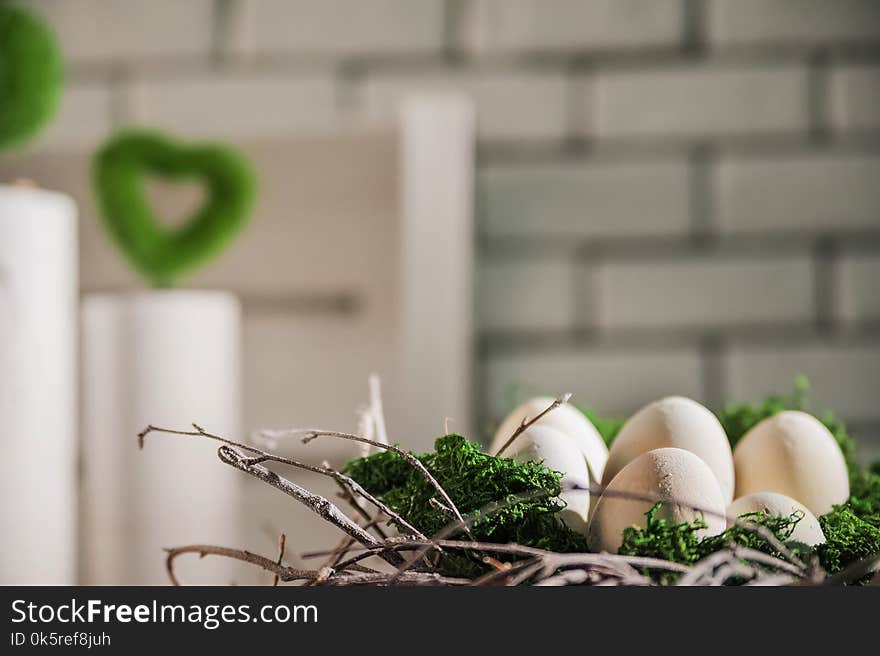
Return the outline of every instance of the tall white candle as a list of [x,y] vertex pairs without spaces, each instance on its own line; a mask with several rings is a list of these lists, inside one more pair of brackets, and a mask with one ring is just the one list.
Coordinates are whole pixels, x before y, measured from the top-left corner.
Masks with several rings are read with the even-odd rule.
[[[93,295],[83,301],[83,524],[82,537],[84,582],[92,584],[168,584],[163,548],[195,543],[240,546],[239,513],[242,474],[221,463],[215,455],[219,444],[200,438],[155,434],[148,437],[144,450],[138,451],[136,435],[148,424],[191,431],[193,421],[211,432],[237,439],[241,437],[241,322],[239,301],[231,294],[213,291],[154,291],[122,295]],[[175,568],[184,583],[225,584],[232,582],[239,568],[224,559],[182,557]]]
[[0,584],[75,584],[76,560],[75,542],[76,522],[76,422],[75,401],[77,258],[76,206],[72,199],[61,193],[19,186],[0,186],[0,500],[0,532],[3,544],[0,550]]

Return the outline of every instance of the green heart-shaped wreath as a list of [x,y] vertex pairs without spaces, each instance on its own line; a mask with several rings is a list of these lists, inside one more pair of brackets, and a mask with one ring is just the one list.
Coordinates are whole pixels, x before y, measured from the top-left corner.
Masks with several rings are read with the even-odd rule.
[[[255,194],[255,176],[247,159],[236,151],[218,144],[181,144],[156,132],[139,130],[123,132],[110,138],[96,154],[93,164],[93,181],[104,226],[138,271],[158,287],[172,287],[180,277],[218,254],[244,226],[252,207]],[[201,179],[205,186],[206,199],[202,207],[182,227],[171,229],[162,225],[150,206],[144,182],[148,174],[172,180]]]
[[28,12],[7,4],[0,4],[0,149],[16,145],[35,135],[48,121],[56,111],[60,95],[62,76],[62,64],[61,55],[53,34],[40,19]]

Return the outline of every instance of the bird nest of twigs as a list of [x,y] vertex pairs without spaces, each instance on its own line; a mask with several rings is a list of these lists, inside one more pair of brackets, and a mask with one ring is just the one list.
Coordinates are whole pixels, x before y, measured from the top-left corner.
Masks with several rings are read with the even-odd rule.
[[[387,442],[376,380],[372,382],[372,400],[360,434],[310,429],[262,432],[263,442],[244,443],[212,433],[193,423],[191,431],[149,426],[138,435],[141,448],[148,435],[156,433],[220,442],[217,453],[219,461],[269,485],[310,509],[322,521],[330,523],[340,531],[340,541],[322,551],[300,554],[301,559],[322,563],[313,570],[285,565],[286,536],[279,536],[279,552],[272,557],[226,546],[191,544],[167,550],[167,571],[172,584],[179,584],[173,565],[182,554],[222,557],[247,563],[273,575],[274,584],[341,586],[373,585],[386,586],[469,586],[666,585],[689,586],[740,585],[821,585],[871,581],[880,567],[880,553],[859,558],[830,573],[815,554],[793,547],[765,524],[741,518],[734,521],[742,539],[733,540],[695,561],[619,553],[550,550],[511,542],[496,542],[477,539],[471,529],[475,523],[503,510],[512,500],[500,500],[471,513],[461,513],[452,497],[417,456]],[[428,536],[378,495],[372,494],[352,476],[325,463],[316,465],[272,453],[267,446],[283,436],[307,443],[320,438],[360,443],[363,454],[387,452],[397,456],[432,488],[429,504],[446,515],[448,523]],[[340,488],[337,500],[327,498],[300,486],[288,472],[309,472],[332,478]],[[481,570],[471,575],[453,575],[443,564],[448,556],[466,556],[469,562],[479,564]],[[523,421],[511,439],[568,399],[561,396],[540,415]],[[641,501],[652,501],[644,496],[614,493]],[[590,494],[610,492],[591,484]]]

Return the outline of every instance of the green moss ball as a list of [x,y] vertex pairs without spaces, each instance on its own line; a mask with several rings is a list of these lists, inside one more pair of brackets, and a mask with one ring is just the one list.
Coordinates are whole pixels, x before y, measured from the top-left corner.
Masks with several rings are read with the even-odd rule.
[[62,80],[62,57],[53,33],[39,18],[27,11],[4,3],[0,5],[0,149],[19,145],[36,135],[55,113],[60,99]]

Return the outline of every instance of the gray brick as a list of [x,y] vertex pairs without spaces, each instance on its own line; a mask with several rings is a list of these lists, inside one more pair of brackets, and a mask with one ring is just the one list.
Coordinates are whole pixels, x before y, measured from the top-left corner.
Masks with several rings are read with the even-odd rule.
[[491,166],[479,175],[478,183],[485,230],[490,237],[615,237],[683,235],[689,230],[689,204],[688,171],[685,161],[665,160],[628,163],[552,164]]
[[717,171],[718,215],[722,230],[729,233],[792,230],[804,231],[876,228],[880,227],[880,156],[863,154],[808,153],[791,155],[731,157],[722,161]]
[[145,2],[138,0],[30,0],[27,5],[44,15],[58,34],[66,60],[74,63],[157,58],[165,57],[207,55],[211,47],[214,5],[213,0],[152,0]]
[[805,374],[810,378],[812,385],[813,410],[820,412],[828,408],[838,412],[844,419],[855,421],[875,420],[880,418],[880,406],[877,402],[877,391],[880,387],[880,343],[867,345],[842,345],[815,343],[804,345],[791,346],[784,344],[761,346],[740,346],[733,349],[724,359],[727,372],[727,398],[733,401],[758,401],[771,394],[790,393],[796,375]]
[[880,5],[874,0],[712,0],[707,9],[710,41],[718,45],[753,45],[763,43],[805,45],[823,43],[861,41],[876,41],[880,30]]
[[551,6],[539,0],[465,0],[461,31],[463,44],[472,51],[489,53],[519,51],[558,51],[675,46],[681,39],[682,13],[681,3],[676,0],[593,0],[587,3],[580,0],[558,0]]
[[599,138],[647,137],[660,138],[738,135],[767,132],[804,132],[808,125],[806,68],[794,65],[778,65],[755,68],[725,68],[708,65],[682,65],[669,68],[642,71],[600,72],[595,78],[595,129]]
[[852,254],[843,257],[840,262],[838,273],[837,307],[840,318],[851,321],[880,319],[880,255]]
[[653,400],[672,394],[685,395],[699,400],[702,396],[700,358],[694,350],[679,348],[668,348],[663,350],[590,348],[586,349],[489,356],[486,367],[487,405],[489,416],[500,419],[522,399],[539,394],[554,395],[567,392],[573,392],[572,403],[595,408],[601,413],[624,415]]
[[272,53],[287,53],[300,55],[345,56],[404,53],[439,52],[443,47],[445,13],[443,0],[310,0],[244,0],[239,16],[240,22],[234,33],[232,48],[237,52],[249,54]]
[[479,325],[483,330],[496,331],[523,330],[563,330],[572,328],[574,324],[574,267],[572,258],[550,257],[515,258],[511,257],[484,257],[479,264],[477,310]]
[[854,66],[838,68],[832,71],[829,84],[831,96],[830,105],[832,127],[837,130],[842,131],[876,130],[880,128],[880,67]]
[[469,72],[429,70],[416,74],[379,74],[369,77],[361,91],[367,113],[373,118],[386,118],[392,115],[399,101],[405,96],[420,93],[433,93],[445,90],[457,90],[471,97],[476,105],[478,137],[485,140],[560,140],[566,134],[566,80],[562,73],[500,72]]
[[599,316],[603,327],[610,331],[623,328],[663,328],[809,321],[813,311],[813,290],[811,261],[809,256],[790,256],[742,257],[717,255],[619,261],[611,261],[601,268],[599,276]]
[[197,76],[135,80],[129,91],[133,122],[158,126],[187,136],[221,138],[281,137],[331,126],[338,118],[335,108],[335,91],[333,77],[317,75],[300,77],[280,74],[213,73]]

